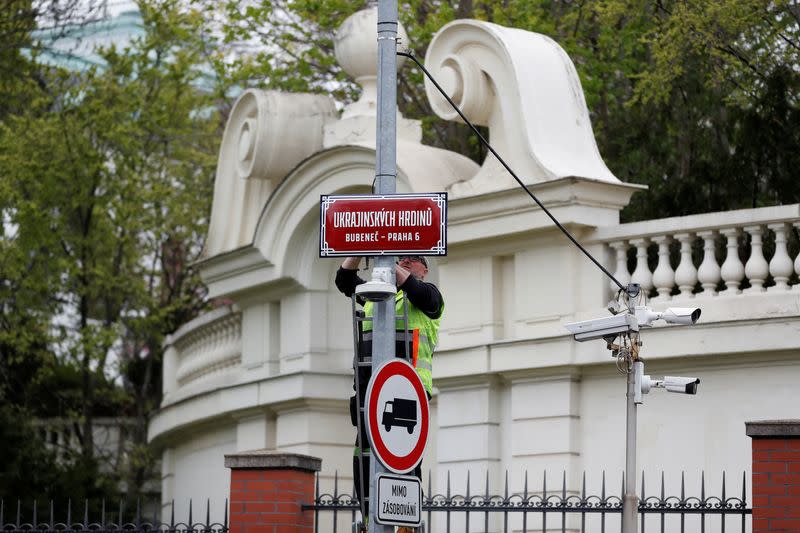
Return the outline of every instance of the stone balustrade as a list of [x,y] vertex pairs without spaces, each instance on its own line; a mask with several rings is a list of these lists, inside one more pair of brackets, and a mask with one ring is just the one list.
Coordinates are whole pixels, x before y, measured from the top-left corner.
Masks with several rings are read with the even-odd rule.
[[[800,204],[714,213],[633,223],[598,229],[590,241],[607,245],[613,275],[622,283],[638,283],[647,290],[655,301],[665,301],[675,298],[707,297],[745,293],[775,292],[791,290],[800,291],[800,257],[797,232],[800,227]],[[615,292],[618,288],[612,281],[611,288]]]
[[[167,340],[169,354],[173,360],[165,363],[165,379],[176,387],[183,387],[209,376],[240,365],[242,348],[241,311],[229,308],[219,308],[186,324]],[[173,376],[168,376],[168,370],[174,372]],[[173,389],[168,386],[164,389]]]

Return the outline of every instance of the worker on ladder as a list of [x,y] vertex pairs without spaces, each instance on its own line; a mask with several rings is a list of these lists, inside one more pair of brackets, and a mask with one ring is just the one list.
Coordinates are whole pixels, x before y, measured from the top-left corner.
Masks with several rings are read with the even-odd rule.
[[[423,281],[428,273],[428,260],[423,256],[402,256],[395,266],[396,284],[398,289],[395,299],[395,316],[399,317],[396,323],[397,337],[397,356],[406,358],[415,368],[430,399],[432,392],[432,356],[437,343],[438,331],[444,307],[442,295],[435,284]],[[353,425],[362,428],[362,436],[357,435],[353,461],[353,473],[356,492],[366,518],[368,511],[366,503],[369,496],[369,446],[363,421],[363,411],[359,425],[359,417],[371,371],[367,364],[355,369],[356,394],[351,399],[350,406]],[[339,291],[351,298],[356,287],[365,282],[358,274],[361,257],[347,257],[337,272],[335,282]],[[358,348],[360,360],[371,357],[372,302],[365,302],[364,309],[363,333]],[[413,472],[421,480],[421,463]],[[404,323],[403,317],[407,314],[408,324]]]

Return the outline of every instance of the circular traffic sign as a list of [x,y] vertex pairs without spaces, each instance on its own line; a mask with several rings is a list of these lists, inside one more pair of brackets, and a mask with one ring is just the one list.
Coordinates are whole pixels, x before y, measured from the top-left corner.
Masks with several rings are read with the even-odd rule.
[[365,406],[365,421],[372,452],[385,467],[394,473],[405,473],[415,468],[421,461],[427,441],[429,426],[429,408],[427,395],[421,380],[413,367],[403,359],[390,359],[374,371],[367,388]]

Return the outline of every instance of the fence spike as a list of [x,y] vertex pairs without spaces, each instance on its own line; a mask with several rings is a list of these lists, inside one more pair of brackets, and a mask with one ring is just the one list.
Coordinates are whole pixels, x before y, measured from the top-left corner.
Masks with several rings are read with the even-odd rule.
[[227,532],[228,526],[228,498],[225,498],[224,513],[223,522],[224,530],[226,530]]
[[582,477],[581,502],[581,506],[584,506],[586,501],[586,473],[584,469]]
[[526,468],[524,475],[524,497],[527,503],[528,493],[528,471]]
[[335,470],[334,481],[334,488],[333,495],[334,493],[334,498],[338,498],[338,469]]
[[508,498],[508,490],[509,492],[508,485],[508,471],[506,468],[505,475],[505,491],[504,498],[507,502]]
[[174,529],[175,521],[175,506],[174,497],[171,501],[171,508],[170,529]]
[[[486,471],[485,484],[485,494],[483,503],[486,504],[488,503],[490,498],[489,491],[489,474],[488,467]],[[488,531],[489,523],[489,515],[488,511],[484,511],[484,517],[485,531]]]
[[643,469],[641,477],[641,500],[643,500],[646,498],[645,487],[645,474]]
[[[523,504],[526,510],[530,507],[530,502],[528,492],[528,470],[526,467],[524,474],[524,481]],[[527,533],[527,510],[523,514],[523,532]]]
[[210,519],[210,498],[207,498],[207,504],[206,520],[205,522],[207,527],[211,522]]
[[726,473],[723,469],[722,482],[722,495],[721,499],[722,501],[722,505],[724,506],[726,502]]
[[[602,472],[601,489],[601,499],[604,504],[606,500],[606,478],[605,471]],[[624,481],[624,475],[623,477],[623,483]]]
[[[645,473],[643,468],[641,476],[641,497],[638,502],[638,506],[641,506],[642,502],[646,499],[645,486]],[[646,525],[645,522],[645,514],[641,512],[640,517],[640,530],[644,533]],[[638,514],[638,508],[637,511]]]
[[[547,506],[547,470],[545,469],[543,473],[543,488],[542,503],[545,510]],[[547,527],[547,514],[543,511],[542,518],[542,528],[546,533]]]
[[562,472],[562,504],[566,499],[566,473],[564,469]]
[[[101,523],[105,525],[106,523],[106,505],[105,498],[102,498],[101,505]],[[51,511],[51,517],[52,515],[52,509]]]
[[544,470],[543,475],[543,500],[546,501],[547,497],[547,472],[548,471]]
[[469,503],[470,497],[470,478],[471,470],[467,470],[466,491],[466,499],[467,503]]
[[662,469],[661,478],[661,501],[662,505],[665,499],[665,479],[664,472]]
[[621,499],[622,497],[624,501],[625,489],[625,472],[623,469],[621,476],[622,482],[621,484],[622,490],[620,494],[621,494]]
[[685,504],[685,474],[682,470],[681,477],[681,505]]
[[36,528],[38,520],[37,514],[38,508],[37,510],[38,504],[38,503],[36,499],[34,499],[33,502],[33,516],[32,525]]
[[705,504],[705,476],[704,469],[701,473],[701,499],[704,506]]
[[450,500],[451,492],[451,475],[450,470],[447,471],[446,492],[446,496],[448,501]]
[[[49,503],[49,526],[52,531],[54,528],[54,503],[52,499],[51,499]],[[2,525],[2,519],[1,517],[0,519],[0,525]],[[104,524],[105,520],[103,520]]]
[[70,528],[72,524],[71,511],[71,498],[68,498],[68,503],[67,520],[67,524]]
[[[742,480],[742,501],[743,507],[746,507],[746,471],[743,471]],[[0,522],[2,522],[1,519]]]
[[88,529],[89,519],[89,511],[88,498],[85,499],[84,512],[84,524]]
[[189,529],[192,529],[193,521],[193,516],[192,518],[193,512],[193,501],[190,497],[189,502],[189,506],[188,521]]
[[[746,493],[745,489],[746,485],[746,472],[743,471],[742,482],[742,502],[741,509],[747,509],[746,498]],[[744,513],[742,514],[741,525],[741,532],[744,533],[745,529],[745,524],[746,522]]]
[[21,502],[18,498],[17,503],[16,524],[16,528],[19,529],[21,524],[20,525],[21,513]]

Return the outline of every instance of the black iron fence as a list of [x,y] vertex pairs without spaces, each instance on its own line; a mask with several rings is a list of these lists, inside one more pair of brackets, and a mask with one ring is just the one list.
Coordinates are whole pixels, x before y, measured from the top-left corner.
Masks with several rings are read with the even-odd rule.
[[138,533],[228,533],[228,505],[226,500],[222,522],[211,522],[211,501],[206,501],[205,512],[201,509],[200,515],[205,520],[199,521],[195,518],[192,501],[189,501],[187,521],[175,520],[175,501],[163,512],[169,514],[169,518],[165,520],[159,519],[160,504],[154,502],[144,508],[138,501],[133,509],[127,509],[123,502],[108,507],[105,501],[95,502],[85,501],[80,504],[74,504],[70,501],[60,504],[53,501],[41,502],[24,502],[19,500],[11,501],[3,499],[0,503],[0,533],[90,533],[113,532]]
[[[606,476],[603,472],[599,496],[587,494],[585,473],[583,477],[580,492],[568,491],[566,473],[562,475],[560,486],[554,489],[548,488],[547,475],[543,474],[541,490],[529,491],[527,471],[522,492],[510,493],[507,473],[503,495],[490,494],[488,473],[481,491],[472,491],[468,474],[465,493],[459,494],[452,492],[449,473],[444,493],[432,493],[429,475],[427,492],[423,497],[421,509],[426,532],[483,531],[562,532],[573,531],[602,533],[621,530],[622,496],[624,492],[624,480],[619,493],[607,491]],[[752,509],[747,507],[746,474],[742,475],[741,496],[729,496],[724,472],[719,495],[707,495],[705,473],[701,475],[699,496],[687,496],[685,476],[681,474],[680,495],[667,495],[663,472],[658,487],[654,493],[649,493],[644,474],[642,474],[638,514],[640,519],[639,531],[682,532],[730,531],[743,533],[747,530]],[[318,479],[314,501],[303,508],[315,512],[315,531],[319,532],[323,514],[332,513],[332,520],[327,520],[324,531],[338,531],[343,513],[347,522],[354,523],[360,516],[359,503],[355,495],[338,492],[340,483],[336,475],[332,493],[321,493]]]

